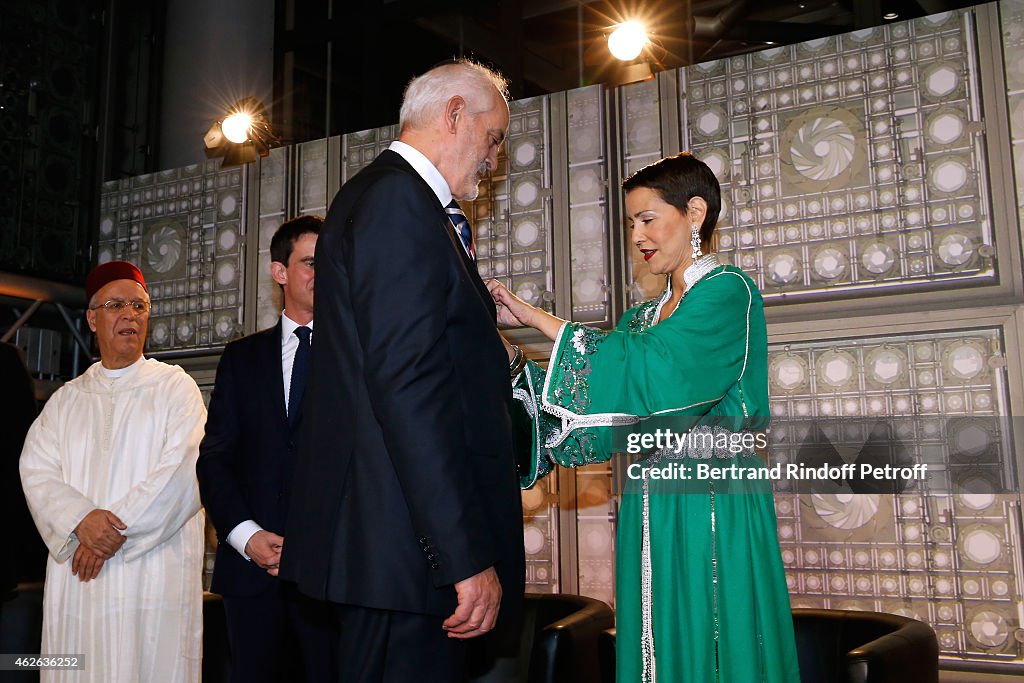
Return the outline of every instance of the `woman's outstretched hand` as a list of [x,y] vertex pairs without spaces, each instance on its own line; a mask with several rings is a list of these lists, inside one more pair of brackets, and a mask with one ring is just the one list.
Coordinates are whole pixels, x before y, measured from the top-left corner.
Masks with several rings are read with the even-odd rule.
[[485,283],[495,303],[499,305],[498,312],[498,323],[507,326],[530,326],[533,313],[536,309],[509,291],[500,281],[491,279]]
[[498,323],[502,325],[510,325],[514,326],[523,325],[534,328],[551,340],[555,340],[561,328],[565,321],[541,309],[527,303],[511,292],[500,282],[496,280],[488,280],[486,285],[495,303],[499,305],[498,312]]

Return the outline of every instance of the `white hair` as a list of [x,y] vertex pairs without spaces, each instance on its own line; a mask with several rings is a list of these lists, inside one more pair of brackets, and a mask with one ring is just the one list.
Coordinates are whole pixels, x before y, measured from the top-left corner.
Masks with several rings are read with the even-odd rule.
[[489,110],[489,104],[495,90],[504,100],[508,101],[508,80],[494,70],[468,59],[461,59],[453,63],[436,67],[410,81],[405,90],[400,111],[400,130],[422,127],[439,115],[452,97],[461,96],[466,102],[470,114]]

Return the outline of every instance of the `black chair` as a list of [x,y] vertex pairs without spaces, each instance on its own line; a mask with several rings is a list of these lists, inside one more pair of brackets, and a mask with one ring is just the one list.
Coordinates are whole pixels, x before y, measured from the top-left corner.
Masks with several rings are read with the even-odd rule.
[[488,664],[486,671],[478,671],[471,662],[471,683],[593,683],[601,679],[597,643],[599,634],[614,624],[614,614],[608,605],[596,599],[568,594],[526,594],[524,616],[518,644],[509,644],[507,652],[485,657]]
[[[599,680],[597,636],[615,622],[611,607],[598,600],[574,595],[549,595],[527,594],[525,598],[524,618],[521,630],[517,637],[508,638],[503,651],[476,652],[476,661],[470,664],[472,683],[592,683]],[[221,683],[229,680],[230,661],[223,607],[220,595],[204,593],[203,683]]]
[[[792,609],[801,683],[938,683],[938,646],[935,634],[929,625],[913,619],[885,613],[822,609]],[[599,636],[602,683],[615,683],[615,629],[608,629]]]
[[825,609],[792,609],[802,683],[938,683],[938,646],[935,633],[929,625],[913,619],[886,613]]
[[[41,652],[43,582],[20,584],[0,601],[0,653],[21,653],[28,654]],[[0,672],[0,680],[12,683],[27,683],[39,681],[39,671]]]
[[[21,584],[0,603],[0,653],[39,653],[41,649],[43,582]],[[204,623],[202,672],[205,683],[226,683],[229,679],[229,662],[226,626],[221,596],[210,593],[203,593],[203,619]],[[4,681],[39,681],[38,671],[26,672],[5,672],[0,678]]]
[[616,643],[616,628],[610,628],[599,634],[598,641],[598,651],[600,663],[601,674],[600,683],[615,683],[616,653],[615,649]]

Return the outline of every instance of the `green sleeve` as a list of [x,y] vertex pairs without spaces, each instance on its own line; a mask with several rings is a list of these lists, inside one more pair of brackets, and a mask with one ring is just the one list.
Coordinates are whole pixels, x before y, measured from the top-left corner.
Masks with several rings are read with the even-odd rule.
[[511,412],[514,443],[521,488],[528,489],[552,470],[552,464],[544,447],[547,434],[556,427],[557,420],[542,410],[539,393],[543,386],[545,373],[543,369],[533,361],[528,361],[523,370],[513,381],[513,400]]
[[546,374],[545,370],[530,360],[523,372],[514,380],[512,418],[515,448],[521,488],[529,489],[550,472],[556,464],[565,467],[577,467],[607,460],[611,454],[609,429],[599,427],[574,429],[565,433],[561,419],[544,410],[541,398]]
[[[652,416],[704,416],[737,384],[745,372],[751,340],[751,321],[764,327],[761,296],[747,277],[729,268],[705,278],[691,289],[676,312],[660,324],[644,329],[639,318],[653,314],[654,301],[627,312],[614,331],[605,331],[570,322],[565,324],[556,340],[547,372],[531,362],[515,381],[514,392],[522,437],[519,441],[521,487],[528,488],[552,470],[553,464],[574,467],[609,460],[613,451],[612,427],[633,425]],[[763,328],[753,344],[763,344]]]
[[760,294],[745,276],[729,268],[705,277],[690,290],[676,311],[664,321],[643,331],[632,332],[621,329],[605,332],[574,323],[566,323],[556,340],[542,397],[546,407],[559,417],[571,420],[579,416],[607,416],[606,422],[613,422],[617,416],[702,415],[717,403],[745,373],[749,344],[749,325],[752,313],[762,316]]

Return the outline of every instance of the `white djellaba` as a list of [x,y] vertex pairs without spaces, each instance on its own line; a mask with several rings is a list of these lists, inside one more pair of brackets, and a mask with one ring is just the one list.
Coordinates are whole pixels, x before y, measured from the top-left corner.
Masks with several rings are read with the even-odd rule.
[[[201,511],[195,465],[207,415],[196,382],[178,367],[142,358],[123,370],[108,371],[98,363],[54,393],[28,434],[20,462],[21,479],[32,516],[49,551],[44,598],[42,654],[85,655],[85,671],[42,671],[42,682],[91,681],[107,683],[152,681],[191,683],[200,679],[202,628],[202,573],[204,515]],[[110,510],[126,524],[126,541],[93,580],[82,583],[70,570],[78,541],[72,532],[84,515],[97,508]]]

